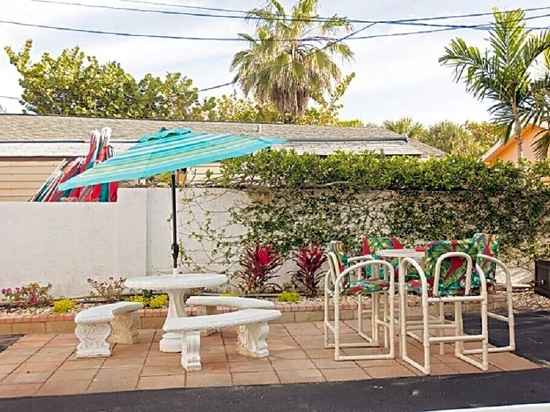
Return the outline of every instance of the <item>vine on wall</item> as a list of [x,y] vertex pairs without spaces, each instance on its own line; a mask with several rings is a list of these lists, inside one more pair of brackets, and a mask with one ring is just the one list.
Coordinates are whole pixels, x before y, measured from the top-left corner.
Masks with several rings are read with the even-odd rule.
[[343,240],[351,250],[358,250],[361,237],[371,234],[385,234],[397,236],[410,245],[431,240],[469,237],[476,232],[500,234],[506,259],[529,266],[535,256],[549,255],[550,211],[550,161],[518,166],[502,163],[490,167],[475,159],[452,157],[425,160],[403,157],[388,157],[367,153],[358,154],[338,153],[323,158],[308,154],[300,155],[288,150],[266,151],[224,162],[220,175],[210,179],[207,188],[200,190],[228,190],[246,192],[251,200],[226,206],[226,227],[236,225],[243,228],[240,233],[229,238],[223,227],[215,227],[207,217],[191,235],[216,245],[216,251],[226,265],[235,263],[244,244],[257,242],[273,244],[287,258],[300,247],[311,243],[324,245],[333,240]]

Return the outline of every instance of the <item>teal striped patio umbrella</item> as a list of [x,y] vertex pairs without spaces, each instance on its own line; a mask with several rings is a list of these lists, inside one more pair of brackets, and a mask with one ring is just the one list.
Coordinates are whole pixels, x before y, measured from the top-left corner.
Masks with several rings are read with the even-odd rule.
[[285,143],[284,139],[269,137],[250,137],[242,135],[220,134],[212,134],[193,131],[187,128],[168,129],[162,129],[158,132],[143,136],[139,141],[126,152],[115,156],[72,178],[59,186],[62,191],[73,188],[110,182],[141,179],[167,172],[171,172],[173,241],[172,246],[173,266],[176,270],[179,251],[179,246],[177,242],[176,207],[176,184],[175,171],[241,156],[278,144]]

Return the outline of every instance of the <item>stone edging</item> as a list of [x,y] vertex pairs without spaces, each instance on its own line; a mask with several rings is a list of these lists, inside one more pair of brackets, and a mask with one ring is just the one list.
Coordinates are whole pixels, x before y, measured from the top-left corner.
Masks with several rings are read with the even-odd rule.
[[[0,315],[0,335],[9,334],[48,333],[74,333],[74,319],[75,313],[59,314],[51,313],[49,314],[27,315]],[[277,322],[294,322],[321,321],[323,317],[323,303],[276,304],[275,308],[282,312],[282,316]],[[167,309],[145,309],[140,311],[140,329],[160,329],[167,314]],[[342,319],[347,320],[355,318],[356,312],[354,302],[345,302],[340,305]],[[505,295],[489,295],[489,310],[505,308]],[[189,315],[196,315],[202,313],[202,308],[187,307],[185,312]],[[475,305],[466,305],[465,311],[476,311]],[[417,306],[415,302],[411,302],[409,306]],[[231,309],[221,309],[220,313]]]

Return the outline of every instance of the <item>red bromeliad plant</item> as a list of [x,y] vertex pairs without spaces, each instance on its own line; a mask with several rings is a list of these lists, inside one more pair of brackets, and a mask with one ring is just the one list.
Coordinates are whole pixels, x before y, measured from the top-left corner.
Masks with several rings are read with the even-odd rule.
[[279,289],[278,285],[268,282],[276,276],[274,272],[282,263],[282,256],[270,245],[262,245],[258,243],[247,247],[240,259],[240,263],[243,269],[235,274],[241,282],[239,286],[246,293],[257,293],[264,292],[269,288],[275,290]]
[[305,292],[307,296],[312,297],[317,296],[319,283],[324,276],[318,272],[326,259],[323,248],[317,245],[310,245],[300,248],[296,254],[294,259],[299,269],[292,274],[292,280],[294,284]]

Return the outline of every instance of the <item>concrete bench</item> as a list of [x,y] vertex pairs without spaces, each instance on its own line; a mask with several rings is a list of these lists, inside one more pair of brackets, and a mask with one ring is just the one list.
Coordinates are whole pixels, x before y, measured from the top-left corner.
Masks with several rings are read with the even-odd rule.
[[139,317],[137,311],[143,307],[142,303],[124,302],[109,304],[98,306],[83,310],[76,315],[75,320],[76,325],[75,334],[79,340],[76,353],[76,357],[80,358],[85,357],[96,357],[111,356],[111,351],[110,343],[131,344],[135,343],[138,334],[137,329],[138,329]]
[[244,355],[255,357],[265,357],[269,355],[267,340],[269,332],[269,327],[267,322],[281,317],[281,312],[277,310],[261,309],[245,309],[227,313],[192,317],[169,318],[162,329],[167,332],[180,333],[182,342],[181,361],[182,367],[187,370],[201,370],[200,353],[200,332],[207,329],[237,326],[241,326],[238,342],[238,352]]
[[193,306],[205,306],[208,308],[212,307],[221,306],[243,309],[249,309],[253,308],[260,309],[270,309],[275,307],[274,303],[272,301],[250,298],[227,296],[192,296],[186,300],[186,305]]
[[[241,309],[249,309],[253,308],[260,309],[273,309],[276,305],[271,301],[261,299],[247,298],[231,296],[192,296],[186,300],[186,305],[191,306],[205,306],[207,315],[212,315],[216,313],[216,308],[219,306]],[[208,336],[219,331],[220,330],[211,328],[202,332],[202,336]],[[244,332],[243,327],[238,328],[239,335]]]

